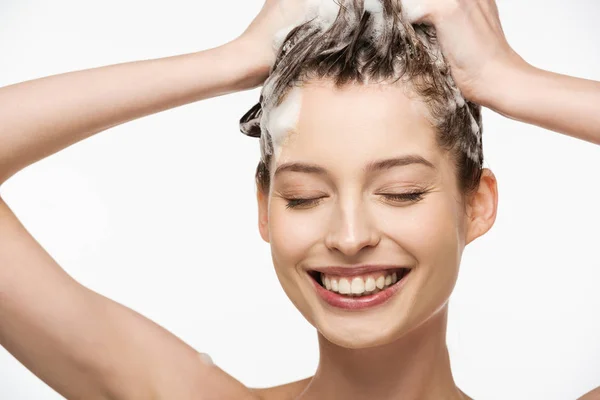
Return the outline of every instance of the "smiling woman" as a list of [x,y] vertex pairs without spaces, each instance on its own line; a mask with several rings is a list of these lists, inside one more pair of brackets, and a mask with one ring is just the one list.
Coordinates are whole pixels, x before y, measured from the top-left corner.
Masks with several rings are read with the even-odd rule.
[[[454,386],[445,341],[448,299],[456,283],[463,247],[492,227],[496,215],[497,191],[492,171],[482,169],[481,107],[463,98],[448,72],[448,65],[435,59],[442,56],[431,27],[413,27],[403,20],[396,3],[384,0],[378,16],[347,1],[335,20],[326,30],[318,16],[289,32],[261,94],[261,101],[241,119],[241,130],[249,136],[260,136],[262,157],[256,172],[260,234],[270,244],[275,270],[285,292],[306,319],[318,329],[322,363],[303,394],[306,398],[335,395],[352,399],[359,381],[379,382],[368,390],[374,398],[391,398],[391,393],[403,393],[410,398],[469,398]],[[420,360],[410,368],[401,369],[409,360]]]
[[[399,2],[384,0],[375,8],[372,2],[343,1],[334,19],[330,9],[317,13],[287,34],[261,93],[260,101],[241,118],[240,127],[243,134],[260,138],[261,159],[256,170],[259,227],[262,238],[270,244],[274,267],[283,289],[300,312],[318,331],[321,357],[317,373],[303,389],[301,398],[356,398],[367,386],[370,398],[391,399],[396,392],[411,399],[470,398],[455,386],[445,342],[449,299],[457,280],[459,267],[465,246],[491,229],[497,216],[498,194],[494,174],[483,166],[481,105],[464,98],[450,73],[432,25],[413,25],[403,18]],[[525,62],[509,50],[511,61],[518,65]]]

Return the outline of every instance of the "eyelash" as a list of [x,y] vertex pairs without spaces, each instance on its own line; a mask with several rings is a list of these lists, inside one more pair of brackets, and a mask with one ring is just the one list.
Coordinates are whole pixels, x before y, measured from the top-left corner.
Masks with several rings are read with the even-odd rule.
[[[384,194],[382,195],[388,199],[391,199],[395,201],[407,201],[413,203],[415,203],[423,199],[423,195],[427,192],[406,192],[408,193],[396,194]],[[289,201],[286,206],[287,209],[293,208],[297,208],[301,206],[316,205],[323,197],[319,198],[309,199],[295,198],[297,199],[285,199]]]

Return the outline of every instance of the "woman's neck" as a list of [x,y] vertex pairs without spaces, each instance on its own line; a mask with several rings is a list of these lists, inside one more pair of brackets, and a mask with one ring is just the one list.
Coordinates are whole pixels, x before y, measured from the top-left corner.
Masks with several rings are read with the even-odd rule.
[[469,399],[455,385],[452,375],[446,341],[447,305],[427,321],[395,342],[386,345],[364,349],[348,349],[335,345],[319,334],[320,360],[316,373],[298,400],[321,399],[379,399],[383,400],[410,399],[460,400]]

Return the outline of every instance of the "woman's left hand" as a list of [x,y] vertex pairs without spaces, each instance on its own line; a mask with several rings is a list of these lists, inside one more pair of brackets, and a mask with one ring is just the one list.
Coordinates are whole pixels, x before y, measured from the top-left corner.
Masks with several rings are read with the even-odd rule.
[[485,105],[486,97],[491,89],[490,85],[503,85],[497,79],[504,74],[529,66],[511,47],[506,40],[500,21],[498,10],[495,0],[400,0],[404,15],[411,23],[425,23],[433,25],[436,29],[438,40],[445,58],[450,65],[453,78],[464,96],[469,100]]

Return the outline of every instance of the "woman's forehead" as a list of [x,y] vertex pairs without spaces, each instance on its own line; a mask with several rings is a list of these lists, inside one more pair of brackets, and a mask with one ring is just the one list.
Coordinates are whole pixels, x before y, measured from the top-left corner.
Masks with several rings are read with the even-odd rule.
[[347,158],[378,159],[403,153],[420,153],[424,156],[435,157],[439,150],[435,140],[435,129],[427,118],[427,109],[419,99],[406,93],[406,89],[399,85],[385,84],[372,85],[350,84],[337,88],[331,83],[321,81],[295,88],[269,116],[270,133],[274,140],[276,158],[283,162],[282,158],[323,159],[342,156]]
[[432,130],[426,118],[426,109],[423,103],[416,98],[408,98],[404,88],[395,84],[375,84],[371,85],[351,84],[336,88],[330,84],[326,86],[322,84],[310,84],[301,88],[301,105],[298,124],[299,131],[303,129],[312,133],[323,125],[330,130],[344,130],[352,133],[363,132],[365,128],[376,133],[385,133],[391,131],[409,131],[406,128]]

